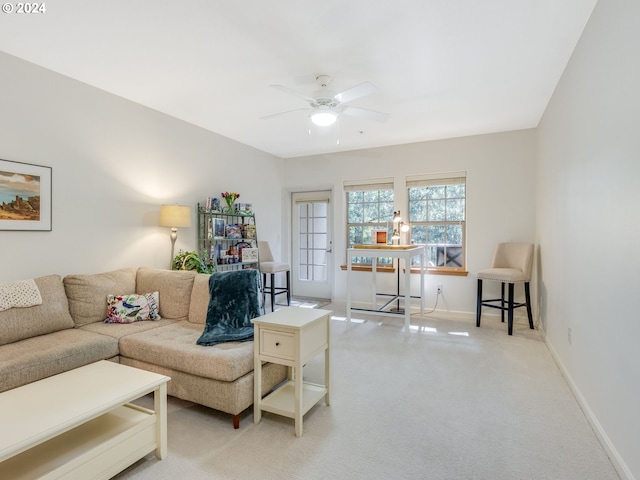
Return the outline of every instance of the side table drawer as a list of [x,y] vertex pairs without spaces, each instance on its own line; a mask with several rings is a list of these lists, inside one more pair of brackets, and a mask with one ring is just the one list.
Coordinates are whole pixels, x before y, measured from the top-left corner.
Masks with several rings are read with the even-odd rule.
[[295,349],[294,334],[277,331],[278,330],[261,329],[260,348],[260,354],[272,356],[284,359],[293,360],[295,359]]

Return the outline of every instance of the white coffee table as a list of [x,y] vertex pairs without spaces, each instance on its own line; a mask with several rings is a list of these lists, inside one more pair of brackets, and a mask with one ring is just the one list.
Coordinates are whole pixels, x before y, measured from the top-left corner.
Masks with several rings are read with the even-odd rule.
[[[168,377],[108,361],[100,361],[11,390],[0,394],[0,479],[108,479],[154,450],[160,460],[167,454],[166,393]],[[129,402],[154,391],[154,411],[130,404]]]

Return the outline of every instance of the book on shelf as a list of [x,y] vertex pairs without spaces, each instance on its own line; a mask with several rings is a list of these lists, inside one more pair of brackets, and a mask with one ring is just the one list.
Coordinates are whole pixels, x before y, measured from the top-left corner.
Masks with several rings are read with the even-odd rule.
[[253,248],[245,247],[241,249],[241,260],[243,263],[248,262],[257,262],[258,260],[258,248]]
[[243,224],[242,227],[243,238],[251,239],[256,238],[256,226],[252,224]]
[[242,238],[242,230],[240,225],[234,224],[226,224],[225,229],[226,237],[230,239],[238,239]]

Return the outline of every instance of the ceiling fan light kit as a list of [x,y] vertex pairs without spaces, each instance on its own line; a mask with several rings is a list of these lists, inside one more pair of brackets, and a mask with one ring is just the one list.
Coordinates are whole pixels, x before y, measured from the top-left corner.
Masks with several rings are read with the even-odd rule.
[[270,85],[272,87],[305,100],[308,104],[310,109],[301,109],[264,116],[262,119],[269,119],[284,114],[300,110],[305,110],[309,112],[309,117],[313,124],[321,127],[330,126],[336,123],[339,115],[345,115],[359,117],[383,122],[387,118],[386,114],[347,105],[347,103],[375,92],[377,88],[369,82],[364,82],[337,94],[327,88],[332,79],[327,75],[318,75],[316,79],[320,89],[309,96],[280,85]]
[[336,122],[338,115],[331,110],[318,108],[313,110],[310,116],[313,123],[318,126],[328,126],[332,125]]

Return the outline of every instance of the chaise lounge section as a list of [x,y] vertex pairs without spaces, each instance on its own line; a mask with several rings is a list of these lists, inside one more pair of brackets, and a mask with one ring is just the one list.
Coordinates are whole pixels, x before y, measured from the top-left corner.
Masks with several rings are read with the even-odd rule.
[[[140,267],[119,269],[111,272],[86,275],[50,276],[34,279],[42,297],[42,304],[24,308],[13,308],[0,312],[0,392],[97,361],[106,359],[169,376],[168,394],[231,414],[234,428],[239,428],[240,414],[253,404],[253,342],[230,342],[208,347],[195,344],[204,329],[209,298],[209,275],[186,271],[172,271]],[[107,316],[107,295],[144,294],[158,291],[160,320],[129,323],[104,323]],[[263,368],[263,395],[286,379],[288,369],[280,365],[266,364]]]

